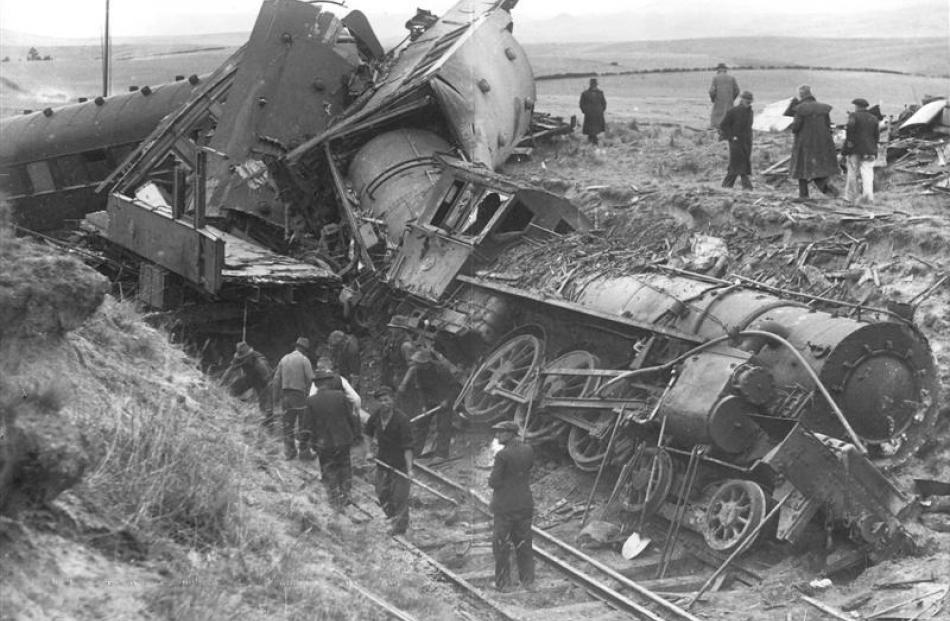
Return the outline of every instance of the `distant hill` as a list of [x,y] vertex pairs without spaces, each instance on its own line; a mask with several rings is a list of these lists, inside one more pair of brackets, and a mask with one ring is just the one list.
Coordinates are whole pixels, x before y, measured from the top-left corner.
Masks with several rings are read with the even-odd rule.
[[[947,0],[903,0],[886,8],[855,9],[853,4],[829,2],[821,13],[797,13],[794,3],[745,3],[741,8],[711,4],[697,5],[694,0],[629,0],[629,10],[613,14],[584,13],[582,4],[576,5],[578,12],[544,19],[532,18],[517,7],[513,11],[516,37],[523,43],[556,42],[560,43],[677,40],[681,39],[790,36],[812,38],[943,38],[950,41]],[[136,23],[135,28],[155,33],[178,33],[158,38],[183,38],[191,43],[199,37],[203,45],[240,44],[246,40],[257,14],[256,10],[237,12],[156,14],[146,25]],[[0,29],[0,48],[34,46],[99,45],[98,39],[68,39],[21,33]],[[394,45],[406,35],[404,24],[411,14],[387,12],[366,13],[384,45]],[[115,29],[117,43],[141,44],[154,37],[122,37],[122,28]],[[342,14],[349,10],[330,7],[331,12]],[[942,54],[950,54],[946,47]]]
[[734,66],[774,66],[797,65],[813,67],[868,68],[938,76],[950,76],[950,57],[947,38],[865,39],[767,37],[738,37],[677,40],[586,43],[530,43],[524,45],[536,75],[576,72],[610,73],[656,69],[714,67],[719,61]]
[[[752,4],[742,9],[703,4],[701,10],[693,1],[677,0],[652,0],[636,10],[607,15],[585,14],[566,14],[543,20],[519,20],[515,9],[515,36],[523,43],[559,42],[656,41],[679,39],[788,36],[812,38],[923,38],[942,37],[946,43],[950,37],[947,0],[905,0],[886,9],[851,10],[846,12],[833,2],[824,14],[795,14],[781,4]],[[946,57],[950,52],[946,45],[943,52]]]

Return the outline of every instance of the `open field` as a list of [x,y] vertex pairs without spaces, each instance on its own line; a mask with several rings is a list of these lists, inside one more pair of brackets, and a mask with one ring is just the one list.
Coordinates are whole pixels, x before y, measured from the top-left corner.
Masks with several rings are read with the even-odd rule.
[[841,39],[778,37],[747,37],[741,38],[691,39],[663,41],[639,41],[596,43],[558,43],[530,44],[525,46],[537,76],[569,72],[612,72],[656,69],[713,67],[719,62],[742,66],[783,66],[794,65],[845,68],[869,68],[937,76],[950,76],[950,51],[947,38],[901,39]]
[[[721,61],[742,66],[802,65],[843,68],[861,67],[945,77],[903,76],[877,73],[792,70],[748,70],[735,72],[742,87],[752,89],[760,104],[791,96],[796,85],[807,81],[815,86],[818,97],[836,107],[836,120],[841,121],[848,102],[857,95],[882,104],[884,111],[892,114],[926,94],[947,94],[950,59],[946,39],[799,39],[784,37],[751,37],[734,39],[703,39],[609,43],[529,44],[524,47],[538,76],[562,73],[612,73],[658,69],[710,67]],[[41,54],[53,56],[53,61],[25,62],[26,48],[5,46],[0,53],[12,59],[0,65],[0,116],[73,102],[79,97],[95,96],[101,92],[101,54],[98,46],[64,46],[39,49]],[[115,46],[112,83],[115,94],[131,86],[155,85],[173,80],[175,75],[204,74],[214,69],[237,49],[237,34],[184,37],[178,42],[165,38],[149,38],[140,43]],[[710,74],[704,72],[602,77],[601,82],[611,105],[608,112],[627,117],[642,115],[647,107],[660,118],[703,117]],[[539,109],[568,115],[574,113],[577,95],[586,85],[586,80],[539,81]]]
[[[98,47],[65,47],[40,50],[42,54],[50,54],[54,60],[29,62],[15,59],[0,65],[0,117],[20,113],[27,108],[33,110],[73,103],[80,97],[94,97],[101,94],[101,56]],[[154,85],[173,81],[176,75],[205,74],[217,68],[236,48],[215,46],[200,48],[185,46],[158,46],[139,47],[121,46],[115,50],[112,67],[112,94],[124,92],[132,85],[139,86]]]
[[[877,73],[795,70],[756,70],[733,72],[741,88],[751,90],[755,96],[754,110],[759,111],[768,103],[794,96],[798,84],[810,83],[818,100],[833,105],[832,120],[838,123],[845,123],[852,98],[863,97],[872,103],[880,103],[882,112],[887,115],[897,115],[907,104],[918,103],[924,95],[947,95],[947,79]],[[667,73],[601,77],[599,81],[608,103],[607,118],[668,121],[703,127],[708,123],[709,106],[708,89],[712,74],[708,72]],[[581,113],[577,107],[579,95],[588,85],[587,78],[538,81],[538,109],[567,117]]]

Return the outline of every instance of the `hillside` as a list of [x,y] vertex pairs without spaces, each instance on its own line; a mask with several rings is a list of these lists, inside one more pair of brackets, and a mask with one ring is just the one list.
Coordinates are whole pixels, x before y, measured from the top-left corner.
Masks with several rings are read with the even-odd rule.
[[0,226],[0,546],[0,617],[7,619],[294,619],[383,620],[387,616],[355,590],[352,583],[372,585],[373,591],[426,619],[454,619],[451,591],[413,569],[411,557],[391,543],[378,526],[330,511],[314,464],[287,463],[282,459],[278,438],[261,433],[256,407],[228,396],[167,333],[148,326],[131,304],[106,295],[108,281],[74,258],[53,248],[18,239]]

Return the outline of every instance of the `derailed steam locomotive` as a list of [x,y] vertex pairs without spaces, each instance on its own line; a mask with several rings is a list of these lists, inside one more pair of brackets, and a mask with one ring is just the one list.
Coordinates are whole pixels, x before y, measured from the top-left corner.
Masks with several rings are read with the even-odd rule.
[[[881,547],[904,542],[901,522],[913,504],[880,470],[909,458],[934,426],[938,380],[928,340],[905,318],[875,309],[845,306],[831,313],[770,291],[656,265],[631,269],[562,261],[558,239],[589,235],[590,222],[568,202],[540,190],[526,188],[471,165],[442,159],[440,180],[427,195],[425,210],[409,223],[383,280],[398,301],[395,310],[463,352],[493,344],[471,375],[457,404],[463,417],[485,423],[508,417],[519,421],[529,442],[562,441],[578,468],[597,471],[605,462],[622,468],[613,495],[622,512],[647,515],[661,511],[701,532],[712,549],[729,550],[749,544],[772,503],[781,502],[776,537],[795,542],[819,510],[831,521],[847,524],[857,538]],[[558,277],[522,285],[525,245],[561,258]]]

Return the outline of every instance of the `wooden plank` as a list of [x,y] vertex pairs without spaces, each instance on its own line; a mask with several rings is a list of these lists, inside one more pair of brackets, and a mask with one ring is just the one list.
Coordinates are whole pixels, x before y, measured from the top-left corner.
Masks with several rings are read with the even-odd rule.
[[170,214],[152,207],[140,201],[113,193],[109,198],[107,208],[109,215],[107,238],[144,258],[173,272],[213,294],[220,290],[222,282],[222,269],[224,265],[224,241],[206,229],[195,229],[188,223],[173,219]]
[[534,611],[526,618],[530,621],[548,621],[559,617],[567,619],[587,619],[593,614],[598,614],[604,612],[606,604],[599,601],[588,601],[549,607],[541,608]]

